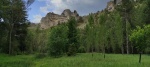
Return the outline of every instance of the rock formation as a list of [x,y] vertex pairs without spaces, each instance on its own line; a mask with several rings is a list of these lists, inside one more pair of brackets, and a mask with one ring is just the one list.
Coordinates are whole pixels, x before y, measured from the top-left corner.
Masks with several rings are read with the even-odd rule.
[[110,12],[114,11],[115,6],[114,1],[111,1],[107,3],[107,8],[106,9]]
[[106,10],[108,10],[110,12],[114,11],[116,5],[121,5],[122,4],[122,0],[112,0],[107,3],[107,7]]
[[[75,17],[75,18],[79,23],[78,24],[80,28],[80,25],[82,25],[81,28],[82,27],[86,25],[86,22],[88,22],[88,15],[86,16],[82,16],[84,17],[79,16],[79,15],[75,9],[72,13],[70,10],[71,9],[65,9],[61,14],[61,15],[56,14],[52,12],[49,12],[46,16],[41,19],[40,27],[41,29],[45,29],[49,28],[53,26],[55,26],[59,24],[67,22],[70,17]],[[115,5],[121,4],[122,0],[111,0],[111,1],[107,3],[107,7],[108,8],[104,9],[110,12],[114,11],[115,9]],[[97,16],[101,14],[101,12],[103,12],[103,10],[101,11],[96,12],[98,13],[93,13],[94,16]],[[81,24],[85,24],[83,25]]]
[[77,21],[80,17],[75,9],[74,12],[72,12],[68,9],[65,9],[62,13],[61,15],[56,14],[52,12],[49,12],[46,16],[41,19],[40,29],[41,27],[41,29],[45,29],[49,28],[53,26],[55,26],[59,24],[67,22],[70,17],[75,17],[75,18]]

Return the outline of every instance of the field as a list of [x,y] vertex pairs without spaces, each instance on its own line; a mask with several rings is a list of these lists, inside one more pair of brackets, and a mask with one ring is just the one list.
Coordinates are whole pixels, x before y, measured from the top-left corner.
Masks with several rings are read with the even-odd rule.
[[138,62],[139,55],[131,55],[133,54],[129,55],[115,54],[106,54],[106,58],[104,60],[103,55],[104,54],[98,53],[94,53],[93,58],[92,55],[89,53],[84,53],[82,54],[78,54],[75,56],[69,57],[65,56],[58,58],[54,58],[46,56],[47,57],[41,58],[37,58],[36,55],[23,55],[11,56],[4,54],[0,54],[0,67],[150,67],[150,56],[148,55],[142,55],[142,62],[140,65]]

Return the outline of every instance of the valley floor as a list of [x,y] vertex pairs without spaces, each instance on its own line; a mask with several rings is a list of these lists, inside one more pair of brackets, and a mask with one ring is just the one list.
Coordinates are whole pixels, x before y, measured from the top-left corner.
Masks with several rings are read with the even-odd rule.
[[41,58],[36,58],[36,56],[34,55],[23,55],[11,56],[4,54],[0,54],[0,67],[149,67],[150,65],[150,55],[142,55],[142,62],[141,64],[139,63],[138,62],[139,55],[135,54],[137,55],[131,55],[133,54],[129,55],[115,54],[106,54],[106,58],[104,60],[103,55],[104,54],[98,53],[94,53],[93,58],[91,53],[85,53],[81,54],[77,54],[76,56],[70,57],[65,56],[58,58],[47,57]]

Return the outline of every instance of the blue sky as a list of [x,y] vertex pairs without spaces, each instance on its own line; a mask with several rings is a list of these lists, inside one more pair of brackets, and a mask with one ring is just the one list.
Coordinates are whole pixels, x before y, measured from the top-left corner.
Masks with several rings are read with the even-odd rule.
[[71,11],[76,10],[78,11],[76,12],[80,13],[78,14],[82,16],[84,15],[88,15],[89,13],[93,13],[101,10],[105,8],[106,8],[107,2],[111,0],[35,0],[35,2],[29,7],[31,8],[28,12],[28,18],[31,22],[35,23],[39,23],[42,17],[43,17],[49,12],[53,12],[57,14],[61,14],[62,13],[64,9],[70,9]]

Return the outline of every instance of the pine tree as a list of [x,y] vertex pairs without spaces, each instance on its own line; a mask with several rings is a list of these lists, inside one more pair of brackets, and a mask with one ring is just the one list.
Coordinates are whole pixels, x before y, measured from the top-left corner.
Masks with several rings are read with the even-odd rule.
[[[68,56],[75,55],[79,47],[78,40],[76,39],[78,39],[77,35],[77,31],[76,26],[77,26],[77,22],[74,17],[71,17],[68,21],[68,30],[69,28],[68,32],[68,36],[69,42],[68,40],[68,44],[67,48],[68,46],[68,51],[67,52]],[[71,48],[72,48],[72,49],[71,50]]]

